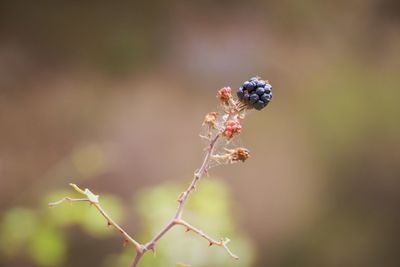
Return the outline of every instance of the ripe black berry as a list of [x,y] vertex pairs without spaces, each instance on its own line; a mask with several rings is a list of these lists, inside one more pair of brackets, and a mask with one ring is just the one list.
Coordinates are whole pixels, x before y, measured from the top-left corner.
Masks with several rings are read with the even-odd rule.
[[254,104],[255,103],[259,100],[259,96],[255,93],[252,93],[250,96],[250,103]]
[[267,102],[271,100],[270,99],[268,95],[269,94],[263,94],[260,98],[263,102]]
[[260,96],[264,94],[265,90],[263,87],[258,87],[256,90],[257,95],[259,95]]
[[237,95],[239,99],[242,103],[246,104],[248,108],[255,108],[256,110],[260,110],[264,108],[271,101],[272,97],[272,86],[268,82],[257,77],[253,77],[248,80],[244,82],[242,86],[238,89]]
[[237,95],[239,99],[243,99],[244,95],[243,87],[240,87],[238,91],[237,90]]
[[257,101],[254,105],[254,107],[256,110],[260,110],[265,107],[269,102],[265,102],[268,103],[266,104],[262,101],[261,100]]
[[256,83],[253,81],[248,81],[243,84],[243,88],[249,92],[253,91],[255,88],[256,87]]
[[257,87],[264,87],[266,84],[267,83],[263,80],[259,80],[257,83]]
[[244,102],[248,102],[250,99],[250,95],[247,93],[245,93],[243,99]]

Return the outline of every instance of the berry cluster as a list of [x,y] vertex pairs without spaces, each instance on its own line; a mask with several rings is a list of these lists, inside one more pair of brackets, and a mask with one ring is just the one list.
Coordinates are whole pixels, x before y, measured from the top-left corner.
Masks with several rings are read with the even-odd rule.
[[229,139],[233,137],[235,135],[240,134],[241,129],[241,125],[240,125],[239,121],[235,120],[230,120],[228,121],[227,121],[223,134],[225,136]]
[[267,104],[271,101],[272,97],[272,86],[266,81],[260,79],[256,77],[252,77],[247,82],[246,80],[236,93],[240,101],[246,104],[250,108],[255,108],[256,110],[260,110],[267,106]]

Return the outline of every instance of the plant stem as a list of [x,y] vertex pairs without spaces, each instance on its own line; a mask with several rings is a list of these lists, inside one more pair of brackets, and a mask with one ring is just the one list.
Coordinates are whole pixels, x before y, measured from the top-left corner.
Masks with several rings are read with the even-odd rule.
[[[219,132],[210,142],[205,156],[202,164],[200,168],[194,173],[194,177],[192,181],[186,191],[182,192],[178,199],[178,206],[175,215],[160,231],[154,238],[145,245],[142,253],[138,252],[134,259],[131,267],[137,267],[141,258],[146,251],[150,250],[154,251],[157,241],[164,235],[173,227],[178,224],[183,224],[181,219],[183,211],[184,206],[188,198],[193,191],[196,187],[201,177],[206,173],[216,144],[221,135]],[[220,244],[215,241],[214,244]],[[197,230],[197,232],[193,230],[194,232],[199,233]],[[196,229],[193,226],[192,229]],[[234,255],[231,252],[230,255]]]
[[143,247],[140,243],[135,240],[112,219],[106,212],[98,202],[94,202],[87,198],[82,198],[78,199],[74,198],[66,197],[56,202],[50,203],[49,204],[50,208],[60,204],[64,202],[87,202],[94,206],[106,220],[108,225],[108,226],[112,226],[121,234],[124,239],[125,242],[129,242],[133,244],[134,245],[137,252],[138,253],[142,252],[143,251]]
[[209,145],[208,150],[201,166],[195,173],[192,181],[188,188],[187,187],[186,191],[181,194],[178,200],[179,204],[174,219],[179,219],[181,218],[184,206],[189,196],[196,187],[197,183],[207,170],[216,144],[221,134],[217,134],[211,141]]
[[[50,206],[55,206],[64,202],[87,202],[94,206],[106,220],[108,225],[113,227],[121,234],[124,239],[124,242],[133,244],[136,250],[136,254],[131,266],[132,267],[137,267],[141,259],[146,252],[150,250],[155,251],[157,242],[172,228],[176,225],[181,225],[186,227],[187,231],[192,231],[208,241],[210,246],[215,245],[223,247],[232,258],[237,259],[239,258],[231,252],[227,246],[229,239],[222,239],[219,241],[214,240],[203,232],[182,219],[182,215],[184,207],[189,197],[196,187],[198,183],[204,174],[207,173],[210,163],[213,158],[214,149],[220,137],[222,136],[223,132],[219,130],[214,137],[209,139],[209,144],[203,162],[199,169],[195,171],[193,179],[187,189],[183,192],[182,192],[178,198],[178,206],[174,215],[164,227],[160,230],[158,234],[153,237],[153,239],[144,245],[136,241],[109,216],[101,206],[98,200],[98,196],[93,194],[89,189],[82,190],[75,183],[70,185],[79,193],[86,195],[86,198],[75,199],[66,197],[56,202],[49,203]],[[224,120],[226,123],[232,116],[236,115],[238,111],[235,111],[230,113]]]
[[110,216],[106,213],[99,203],[92,203],[103,216],[107,220],[107,224],[110,226],[113,226],[124,238],[125,242],[129,242],[133,244],[135,246],[136,250],[139,254],[140,251],[142,251],[142,245],[135,240],[124,230],[116,223],[112,220]]

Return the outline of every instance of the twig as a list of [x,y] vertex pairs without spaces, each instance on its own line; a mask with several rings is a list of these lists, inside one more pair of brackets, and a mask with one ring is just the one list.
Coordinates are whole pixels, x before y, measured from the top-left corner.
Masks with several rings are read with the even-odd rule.
[[[132,263],[131,267],[137,267],[141,259],[146,252],[150,250],[155,252],[157,242],[172,228],[177,225],[181,225],[185,227],[187,231],[191,231],[208,241],[210,246],[214,245],[223,247],[232,258],[239,259],[226,245],[231,241],[227,238],[218,241],[212,238],[199,229],[193,226],[183,219],[182,216],[184,207],[190,195],[196,188],[198,183],[203,175],[206,174],[212,161],[227,160],[228,164],[240,161],[245,161],[249,156],[248,150],[244,148],[229,149],[225,148],[228,154],[222,155],[214,154],[215,147],[219,140],[224,138],[227,143],[236,135],[240,134],[241,126],[239,120],[244,119],[245,111],[252,108],[260,110],[266,106],[272,97],[271,91],[271,87],[267,81],[259,80],[259,77],[254,77],[245,82],[238,92],[239,100],[233,100],[230,87],[225,87],[216,92],[218,97],[224,110],[224,115],[221,116],[222,121],[217,120],[218,112],[211,112],[206,115],[203,125],[208,126],[208,132],[207,136],[200,135],[201,138],[209,142],[202,164],[199,169],[195,171],[193,179],[188,187],[178,198],[178,206],[174,215],[160,231],[147,243],[143,245],[133,239],[130,235],[111,219],[101,206],[97,195],[93,194],[89,189],[82,190],[77,185],[70,184],[76,191],[86,196],[86,198],[75,199],[67,197],[48,205],[53,206],[58,205],[64,202],[88,202],[96,207],[102,216],[107,220],[107,224],[114,227],[123,237],[125,242],[129,242],[133,244],[136,250],[136,254]],[[256,103],[250,102],[244,98],[250,91],[250,84],[253,88],[257,85],[257,91],[263,90],[263,96],[267,95],[267,100],[258,100]],[[268,91],[264,90],[265,85],[269,85]],[[260,97],[256,95],[257,99]]]
[[185,206],[186,201],[191,193],[196,187],[197,183],[207,170],[211,159],[212,159],[212,155],[216,144],[221,135],[219,132],[212,140],[211,140],[205,157],[201,166],[195,173],[192,181],[188,188],[181,194],[178,200],[179,204],[174,219],[178,219],[181,218],[183,210],[184,204]]
[[175,223],[183,226],[186,227],[186,231],[191,231],[199,235],[208,241],[210,246],[214,245],[223,247],[228,253],[231,257],[237,260],[240,258],[232,252],[227,246],[227,244],[231,241],[228,239],[222,239],[219,241],[217,241],[210,237],[201,230],[193,226],[187,222],[183,220],[179,220]]
[[[124,240],[124,242],[129,242],[134,245],[135,248],[138,253],[142,251],[143,251],[143,247],[140,243],[135,240],[112,219],[101,206],[99,202],[94,200],[89,197],[85,198],[74,198],[66,197],[58,201],[47,204],[52,207],[61,204],[65,202],[87,202],[96,207],[96,208],[100,213],[106,220],[108,226],[113,226],[122,236]],[[86,194],[85,191],[81,190],[77,192]],[[88,192],[90,192],[89,189]]]
[[[137,267],[140,260],[144,253],[149,250],[155,251],[155,247],[158,240],[163,236],[172,228],[176,225],[188,225],[192,231],[198,233],[203,233],[194,227],[190,225],[182,219],[182,215],[184,206],[188,198],[193,191],[196,187],[201,177],[206,173],[210,163],[215,146],[217,142],[221,135],[219,132],[210,142],[205,157],[201,166],[195,173],[192,181],[186,190],[187,191],[182,192],[178,199],[178,206],[174,216],[160,231],[156,236],[143,247],[143,252],[137,254],[135,257],[131,267]],[[238,259],[238,257],[230,251],[226,244],[229,242],[223,241],[218,242],[210,238],[204,234],[200,235],[205,238],[212,244],[224,247],[232,258]]]
[[227,245],[229,239],[217,241],[205,234],[200,230],[191,225],[182,219],[183,208],[187,200],[196,187],[202,176],[207,172],[217,142],[221,136],[222,132],[218,132],[215,137],[210,140],[205,157],[201,166],[194,174],[194,178],[186,190],[182,192],[178,199],[178,206],[174,215],[171,219],[160,231],[153,239],[144,245],[141,244],[135,240],[112,219],[101,206],[98,199],[98,196],[93,194],[89,189],[82,190],[78,186],[71,184],[72,187],[79,193],[86,195],[86,198],[74,198],[66,197],[58,201],[49,204],[49,206],[55,206],[63,203],[64,202],[87,202],[94,206],[106,220],[108,225],[114,227],[122,236],[125,242],[129,242],[134,245],[136,251],[136,255],[131,266],[132,267],[137,267],[144,254],[149,250],[155,252],[157,241],[163,237],[168,231],[176,225],[182,225],[209,241],[210,246],[215,245],[223,247],[232,258],[237,259],[239,258],[231,252]]
[[[131,266],[132,267],[137,267],[144,253],[149,250],[155,252],[157,241],[161,238],[172,228],[176,225],[182,225],[209,241],[210,246],[215,245],[223,247],[232,258],[237,259],[239,258],[234,254],[231,251],[227,246],[229,239],[218,241],[213,239],[198,229],[188,223],[182,219],[183,208],[187,200],[196,187],[202,176],[207,172],[217,142],[223,133],[219,132],[210,140],[205,157],[201,166],[194,174],[194,178],[186,190],[182,192],[178,199],[178,206],[174,215],[171,219],[160,231],[153,239],[144,245],[141,244],[135,240],[110,217],[101,206],[98,200],[98,196],[93,194],[89,189],[82,190],[78,186],[71,184],[72,187],[79,193],[86,195],[86,198],[74,198],[66,197],[56,202],[49,203],[49,206],[55,206],[63,203],[64,202],[87,202],[94,206],[106,220],[108,225],[114,227],[122,236],[125,242],[129,242],[134,245],[136,251],[136,255]],[[229,115],[227,119],[231,118]]]
[[89,199],[85,198],[78,199],[67,197],[64,198],[58,201],[49,203],[48,205],[51,207],[53,207],[57,205],[61,204],[65,202],[88,202],[90,203]]

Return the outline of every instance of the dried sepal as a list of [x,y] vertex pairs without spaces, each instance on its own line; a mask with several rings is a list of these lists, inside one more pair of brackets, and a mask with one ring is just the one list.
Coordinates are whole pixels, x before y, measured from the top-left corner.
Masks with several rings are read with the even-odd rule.
[[205,117],[203,123],[203,125],[205,125],[209,127],[211,129],[215,129],[216,127],[216,123],[218,115],[218,112],[209,112]]
[[230,164],[239,162],[239,161],[243,162],[247,160],[250,156],[250,153],[248,149],[241,147],[239,147],[234,149],[230,149],[224,148],[227,153],[220,155],[220,154],[212,156],[215,161],[220,164],[222,163],[226,164]]
[[217,120],[219,113],[217,112],[209,112],[205,117],[202,125],[207,127],[207,135],[205,136],[199,136],[209,141],[212,135],[212,131],[217,128]]
[[250,153],[248,149],[241,147],[236,148],[231,150],[228,150],[229,154],[229,157],[230,161],[234,163],[235,162],[241,161],[243,162],[247,160],[250,156]]

